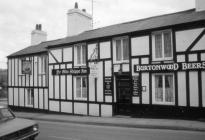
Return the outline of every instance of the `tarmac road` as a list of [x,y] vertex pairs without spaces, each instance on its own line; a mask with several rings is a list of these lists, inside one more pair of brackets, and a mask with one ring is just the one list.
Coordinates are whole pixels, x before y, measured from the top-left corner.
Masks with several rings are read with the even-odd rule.
[[173,130],[151,129],[142,129],[132,128],[120,127],[102,126],[90,125],[76,124],[68,123],[56,122],[42,121],[38,121],[40,129],[40,133],[36,140],[204,140],[205,138],[205,133],[203,132],[189,131]]

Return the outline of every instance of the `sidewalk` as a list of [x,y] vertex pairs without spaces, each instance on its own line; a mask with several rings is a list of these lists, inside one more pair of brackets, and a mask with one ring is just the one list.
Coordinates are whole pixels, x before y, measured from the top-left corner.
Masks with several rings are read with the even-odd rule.
[[53,121],[62,122],[73,123],[82,124],[95,125],[114,126],[126,127],[135,128],[141,128],[160,129],[180,130],[199,131],[205,131],[205,122],[196,121],[182,120],[161,119],[151,119],[143,118],[115,117],[99,117],[81,116],[77,116],[56,114],[36,113],[16,112],[15,111],[16,116],[22,118],[32,119],[34,120]]

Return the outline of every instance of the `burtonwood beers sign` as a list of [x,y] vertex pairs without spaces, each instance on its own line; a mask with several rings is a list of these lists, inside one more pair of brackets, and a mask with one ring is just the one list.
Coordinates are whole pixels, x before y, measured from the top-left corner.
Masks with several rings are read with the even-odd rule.
[[71,68],[69,69],[53,69],[52,71],[52,75],[85,75],[89,74],[89,68]]
[[205,70],[205,61],[201,62],[196,62],[180,63],[158,64],[142,65],[134,65],[134,72],[142,72],[159,71],[184,71],[191,70],[189,71],[200,70]]

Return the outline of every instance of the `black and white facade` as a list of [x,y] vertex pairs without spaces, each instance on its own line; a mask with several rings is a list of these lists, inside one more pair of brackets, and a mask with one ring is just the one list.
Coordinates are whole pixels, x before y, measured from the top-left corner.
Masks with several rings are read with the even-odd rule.
[[96,116],[131,115],[146,116],[146,115],[157,116],[161,115],[166,116],[187,116],[196,117],[205,116],[205,15],[205,11],[194,9],[177,13],[150,18],[88,31],[82,33],[76,36],[69,36],[63,39],[45,42],[30,47],[30,50],[8,56],[9,105],[13,107],[28,108],[72,114]]

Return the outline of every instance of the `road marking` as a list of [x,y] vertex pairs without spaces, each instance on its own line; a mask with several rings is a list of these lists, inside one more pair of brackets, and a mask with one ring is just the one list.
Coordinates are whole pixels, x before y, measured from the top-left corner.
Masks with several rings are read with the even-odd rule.
[[70,140],[79,140],[81,139],[68,138],[55,136],[47,136],[50,137],[59,139]]

